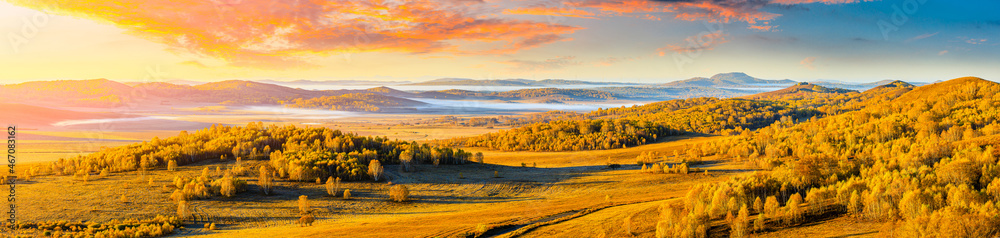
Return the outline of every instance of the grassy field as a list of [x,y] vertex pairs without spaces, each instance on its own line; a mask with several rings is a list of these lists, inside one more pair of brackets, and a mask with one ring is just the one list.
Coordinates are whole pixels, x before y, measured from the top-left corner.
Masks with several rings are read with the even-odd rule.
[[[485,164],[449,165],[417,165],[418,172],[400,172],[397,165],[386,165],[387,180],[379,181],[343,182],[337,197],[328,196],[323,185],[310,182],[279,181],[274,194],[264,196],[254,184],[256,178],[252,172],[241,178],[250,183],[246,191],[233,198],[214,197],[189,202],[195,216],[175,235],[210,237],[465,237],[480,234],[491,237],[654,237],[659,205],[679,201],[690,187],[700,183],[725,181],[731,176],[752,173],[744,164],[719,160],[713,157],[702,158],[708,162],[694,167],[698,172],[684,175],[642,173],[634,158],[641,153],[651,151],[666,155],[691,145],[725,138],[714,136],[688,136],[646,145],[623,149],[569,152],[503,152],[466,148],[471,151],[485,153]],[[159,214],[175,214],[177,205],[168,199],[174,188],[170,184],[175,176],[197,176],[206,167],[213,171],[216,167],[227,168],[233,166],[234,161],[207,161],[182,167],[176,172],[164,171],[113,173],[107,177],[92,176],[86,183],[69,176],[41,176],[18,186],[18,219],[22,221],[49,221],[56,220],[105,222],[112,219],[149,218]],[[789,228],[804,236],[863,236],[875,234],[880,226],[844,218],[835,218],[828,221]],[[298,226],[297,198],[301,195],[309,196],[317,220],[311,227]],[[411,201],[403,203],[389,202],[387,181],[410,186]],[[51,148],[69,145],[58,141],[32,141],[25,144],[23,153],[36,153]],[[115,139],[126,139],[157,134],[119,133]],[[451,131],[436,132],[449,135],[471,133],[465,128],[455,128]],[[385,131],[416,131],[418,126],[393,127]],[[787,237],[790,232],[756,234],[762,237]],[[264,161],[243,161],[251,172]],[[354,199],[346,200],[339,197],[344,189],[350,189]],[[216,223],[217,230],[203,229],[205,223]],[[607,163],[622,164],[620,169],[607,169]],[[343,125],[344,130],[358,130],[353,126]],[[712,236],[729,235],[722,230]],[[71,134],[49,134],[72,138]],[[418,129],[435,131],[433,126]],[[624,222],[628,216],[631,221],[628,227]],[[674,160],[668,156],[659,160]]]
[[[346,182],[341,189],[351,189],[354,199],[349,200],[327,196],[322,184],[280,181],[275,195],[264,196],[257,191],[252,174],[243,178],[251,183],[247,191],[234,198],[218,198],[191,201],[191,206],[197,218],[188,228],[180,231],[181,235],[238,236],[283,233],[292,229],[302,236],[316,236],[320,235],[386,237],[435,235],[452,236],[475,232],[480,224],[498,233],[540,220],[552,215],[570,213],[611,204],[655,201],[677,197],[688,187],[699,182],[716,181],[743,170],[722,170],[708,174],[673,175],[640,173],[636,165],[628,164],[617,170],[606,170],[606,156],[625,157],[647,150],[669,150],[690,142],[713,138],[692,138],[625,149],[593,152],[594,157],[584,157],[576,152],[528,153],[518,157],[510,153],[486,152],[489,164],[447,165],[436,168],[430,165],[419,165],[417,172],[401,173],[395,165],[387,166],[388,181],[410,186],[412,201],[404,203],[389,202],[386,182]],[[112,219],[144,218],[162,214],[173,214],[177,206],[167,198],[174,189],[170,184],[175,175],[196,176],[203,168],[232,167],[232,161],[213,161],[184,166],[175,172],[157,170],[143,174],[138,172],[114,173],[107,177],[92,176],[89,182],[76,180],[71,176],[43,176],[18,186],[19,220],[26,221],[64,220],[105,221]],[[296,227],[298,195],[307,195],[313,202],[318,222],[312,227]],[[521,167],[515,157],[530,161],[549,161],[553,158],[567,158],[568,162],[536,167]],[[217,223],[218,230],[208,231],[198,227],[205,222]],[[246,165],[252,168],[263,161],[244,161]],[[734,165],[716,163],[715,167]]]

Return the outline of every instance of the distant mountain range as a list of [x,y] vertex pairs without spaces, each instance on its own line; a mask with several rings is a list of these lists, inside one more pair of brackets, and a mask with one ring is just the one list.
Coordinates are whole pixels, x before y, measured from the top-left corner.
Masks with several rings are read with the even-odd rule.
[[[709,78],[699,77],[667,83],[658,85],[664,87],[678,88],[685,87],[701,87],[724,88],[742,88],[747,89],[762,88],[785,87],[794,85],[800,82],[787,79],[779,80],[770,80],[762,79],[750,76],[744,73],[736,72],[728,73],[717,74]],[[831,80],[820,80],[808,83],[830,88],[837,88],[855,90],[867,90],[878,86],[892,83],[895,80],[884,80],[868,83],[854,83]],[[913,83],[917,86],[922,84]]]
[[327,85],[396,85],[401,84],[412,83],[409,81],[384,81],[362,80],[324,80],[320,81],[308,80],[280,81],[276,80],[257,80],[257,82],[280,85],[287,86],[304,86]]
[[535,80],[523,79],[509,79],[487,80],[481,80],[461,78],[444,78],[423,82],[407,84],[405,85],[422,86],[545,86],[568,85],[633,85],[633,84],[613,82],[597,82],[576,80],[554,79]]
[[663,87],[722,87],[738,87],[742,88],[747,87],[762,87],[789,86],[798,82],[786,79],[784,80],[768,80],[752,77],[744,73],[734,72],[730,73],[717,74],[709,78],[699,77],[662,84]]

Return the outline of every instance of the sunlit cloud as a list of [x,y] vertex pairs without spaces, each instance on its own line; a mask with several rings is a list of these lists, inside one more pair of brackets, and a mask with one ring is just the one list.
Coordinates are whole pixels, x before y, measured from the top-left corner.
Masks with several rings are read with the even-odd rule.
[[593,17],[595,14],[590,12],[579,9],[572,8],[554,7],[526,7],[524,8],[505,9],[503,12],[505,14],[516,15],[539,15],[548,16],[571,17],[580,18],[595,19],[599,18]]
[[[478,1],[433,1],[429,0],[399,1],[366,0],[344,1],[283,1],[261,0],[221,1],[185,0],[60,1],[54,0],[14,0],[14,4],[36,9],[53,9],[56,13],[77,16],[111,23],[129,32],[186,52],[225,60],[236,67],[281,68],[310,67],[309,58],[357,52],[383,51],[421,54],[434,53],[457,54],[496,53],[509,53],[567,39],[564,35],[574,33],[579,27],[525,20],[504,19],[489,16],[491,5]],[[475,43],[508,41],[497,48],[464,47]]]

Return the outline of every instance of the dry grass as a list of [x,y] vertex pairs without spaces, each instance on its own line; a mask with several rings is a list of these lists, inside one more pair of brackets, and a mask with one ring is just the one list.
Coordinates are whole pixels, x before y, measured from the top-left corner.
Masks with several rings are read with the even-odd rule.
[[[634,161],[634,154],[647,150],[667,150],[680,147],[684,144],[714,138],[694,138],[673,142],[661,143],[626,149],[594,152],[589,153],[592,157],[572,159],[583,154],[576,152],[527,153],[519,157],[527,161],[550,161],[554,158],[567,158],[566,166],[541,168],[510,166],[486,164],[446,165],[436,168],[430,165],[416,165],[417,172],[400,173],[398,165],[385,165],[386,180],[409,187],[409,203],[396,203],[389,200],[389,185],[384,182],[343,182],[340,189],[351,189],[352,200],[326,196],[325,184],[278,181],[274,195],[264,196],[254,184],[256,176],[251,174],[243,178],[251,184],[247,191],[232,198],[215,198],[190,201],[189,208],[197,217],[180,235],[233,236],[281,236],[323,237],[452,236],[474,232],[478,224],[490,227],[531,223],[552,215],[608,205],[607,198],[616,203],[675,198],[688,187],[699,182],[719,180],[736,171],[723,168],[732,164],[713,164],[720,171],[707,176],[699,173],[690,175],[640,173],[637,166],[625,161]],[[105,221],[110,219],[141,218],[174,213],[177,205],[167,199],[174,188],[167,187],[174,175],[197,176],[204,167],[226,166],[231,162],[210,161],[182,167],[176,172],[157,170],[143,176],[138,173],[113,173],[108,177],[81,183],[68,176],[57,177],[45,176],[18,187],[19,218],[24,221],[63,220]],[[308,227],[301,227],[296,223],[300,218],[297,201],[300,195],[308,195],[316,223]],[[607,156],[622,156],[623,169],[606,170]],[[487,160],[515,162],[509,153],[486,152]],[[554,225],[574,224],[576,220],[594,216],[587,215]],[[217,230],[203,229],[204,223],[216,223]],[[593,213],[616,212],[617,206]],[[252,168],[262,161],[244,161]],[[503,178],[493,178],[493,171],[499,171]],[[125,204],[120,201],[123,195],[129,199]],[[149,187],[150,176],[156,186]],[[640,224],[642,217],[636,217],[636,224]],[[546,225],[537,230],[545,231]]]

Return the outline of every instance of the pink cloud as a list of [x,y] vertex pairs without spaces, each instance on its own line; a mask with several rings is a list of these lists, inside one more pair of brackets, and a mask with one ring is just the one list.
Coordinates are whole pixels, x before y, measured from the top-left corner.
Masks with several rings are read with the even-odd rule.
[[799,62],[804,67],[810,70],[815,70],[816,68],[814,64],[816,59],[816,57],[808,57]]

